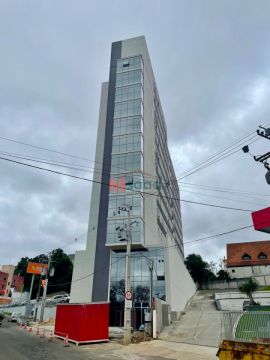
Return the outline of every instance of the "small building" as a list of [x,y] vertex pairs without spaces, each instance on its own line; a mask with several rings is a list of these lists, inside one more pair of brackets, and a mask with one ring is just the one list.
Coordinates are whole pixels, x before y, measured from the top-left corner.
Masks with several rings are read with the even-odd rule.
[[244,278],[254,276],[261,276],[270,275],[270,241],[257,241],[253,242],[248,242],[227,244],[227,258],[225,261],[226,268],[231,278]]
[[20,276],[21,275],[16,275],[14,274],[12,278],[11,287],[13,289],[17,292],[21,292],[23,291],[24,283],[24,277]]
[[0,272],[0,296],[2,296],[6,295],[6,291],[8,280],[8,273],[1,271]]
[[2,265],[2,271],[0,271],[0,295],[5,296],[11,296],[11,292],[15,290],[17,292],[21,292],[23,291],[24,281],[24,277],[17,275],[14,274],[15,269],[15,265]]

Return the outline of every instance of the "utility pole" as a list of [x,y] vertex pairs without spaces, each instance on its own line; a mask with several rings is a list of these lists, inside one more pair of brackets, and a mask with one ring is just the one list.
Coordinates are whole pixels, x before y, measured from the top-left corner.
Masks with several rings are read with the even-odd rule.
[[150,281],[150,306],[151,324],[151,338],[153,335],[153,276],[154,260],[152,259],[148,259],[149,263]]
[[29,305],[31,301],[31,299],[33,288],[34,281],[35,275],[36,274],[32,274],[32,276],[30,290],[28,302]]
[[131,344],[131,311],[130,300],[126,300],[126,294],[131,294],[131,254],[132,232],[132,227],[133,223],[138,223],[137,219],[131,222],[131,214],[132,206],[123,206],[118,208],[118,215],[122,211],[127,213],[128,217],[128,225],[123,230],[119,227],[115,229],[119,231],[121,238],[121,231],[126,230],[126,239],[119,240],[121,241],[126,240],[126,264],[125,285],[125,298],[124,321],[124,344]]
[[[270,152],[267,152],[267,153],[257,156],[253,156],[253,159],[257,162],[258,162],[262,163],[267,170],[268,170],[265,176],[266,180],[266,181],[270,186],[270,165],[268,161],[267,161],[270,157]],[[266,139],[270,140],[270,128],[266,128],[262,126],[259,126],[259,128],[257,131],[257,135],[258,135]],[[247,145],[245,145],[242,149],[244,153],[249,153],[249,146]]]
[[52,258],[52,254],[50,251],[49,256],[48,266],[45,278],[46,284],[45,282],[45,287],[43,291],[43,294],[41,307],[40,318],[40,322],[42,322],[43,321],[45,305],[46,303],[46,297],[48,285],[48,281],[50,270]]
[[[126,208],[126,209],[128,216],[128,226],[127,230],[126,257],[126,273],[125,290],[125,294],[127,294],[127,292],[131,292],[131,249],[132,235],[131,228],[130,213],[131,209],[130,208]],[[127,305],[127,299],[125,299],[125,326],[124,343],[126,344],[130,344],[131,342],[131,307]]]
[[41,276],[38,280],[38,290],[36,300],[34,312],[34,322],[36,322],[37,318],[38,306],[40,298],[41,282]]

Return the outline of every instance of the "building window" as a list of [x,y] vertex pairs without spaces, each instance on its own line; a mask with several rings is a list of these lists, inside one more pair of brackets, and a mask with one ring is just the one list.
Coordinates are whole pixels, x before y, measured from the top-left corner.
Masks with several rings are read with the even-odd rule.
[[[121,243],[120,239],[118,237],[118,230],[117,232],[116,227],[125,228],[127,223],[126,219],[116,219],[112,218],[108,220],[107,232],[106,243],[109,244],[117,244]],[[144,243],[144,223],[141,218],[137,218],[138,222],[138,223],[134,224],[132,228],[132,242],[133,244],[138,243]]]
[[141,84],[137,84],[135,85],[131,85],[123,87],[120,87],[116,88],[115,97],[115,102],[127,101],[127,100],[143,98],[143,93],[142,86]]
[[126,172],[140,172],[143,168],[143,162],[142,153],[140,152],[132,152],[130,153],[118,155],[112,155],[111,170],[111,174],[114,174]]
[[136,57],[124,59],[121,59],[117,60],[117,73],[126,71],[130,70],[139,69],[143,69],[143,61],[141,56],[136,56]]
[[121,73],[118,73],[116,76],[116,87],[123,86],[125,86],[133,84],[142,84],[143,82],[143,75],[141,70],[135,70],[133,71],[129,71]]
[[113,135],[123,135],[131,133],[142,132],[143,132],[143,126],[142,117],[140,116],[132,116],[130,117],[125,117],[117,119],[114,119],[114,124]]
[[251,256],[249,254],[245,253],[242,257],[242,260],[251,260]]
[[137,99],[139,100],[132,100],[120,102],[115,103],[114,116],[114,118],[118,118],[137,115],[142,115],[143,113],[143,107],[141,99]]
[[124,60],[122,64],[123,64],[123,67],[129,67],[129,61],[128,60]]
[[267,255],[263,252],[260,252],[258,256],[258,259],[264,260],[262,259],[267,259]]
[[112,149],[112,153],[123,153],[137,151],[142,151],[143,149],[143,141],[141,133],[137,133],[133,134],[131,132],[131,134],[115,136],[113,138]]
[[[164,250],[160,248],[153,248],[146,251],[132,251],[131,262],[132,273],[131,280],[131,285],[133,296],[133,301],[137,306],[141,306],[145,302],[149,302],[150,288],[149,258],[153,261],[155,271],[153,273],[153,296],[166,301],[165,276],[165,262],[159,262],[160,259],[164,259]],[[112,303],[124,303],[125,281],[125,252],[112,252],[111,259],[111,275],[110,298]]]

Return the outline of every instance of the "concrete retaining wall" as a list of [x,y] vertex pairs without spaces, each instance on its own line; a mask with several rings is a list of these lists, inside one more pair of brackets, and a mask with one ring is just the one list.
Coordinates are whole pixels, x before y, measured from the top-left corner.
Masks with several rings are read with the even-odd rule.
[[[216,305],[218,310],[229,311],[242,311],[243,309],[243,302],[247,300],[249,300],[249,298],[242,293],[238,292],[228,292],[226,293],[216,293],[215,295],[215,299]],[[259,291],[254,294],[254,298],[256,302],[260,303],[262,305],[270,305],[270,292],[265,291]]]
[[[9,312],[10,313],[15,312],[20,313],[24,316],[27,316],[27,306],[15,306],[17,307],[0,308],[2,310],[5,312]],[[47,319],[51,318],[55,319],[56,315],[56,306],[52,307],[45,307],[44,312],[44,321],[49,320]],[[37,319],[39,319],[40,315],[40,304],[38,308]],[[32,306],[32,310],[34,310],[34,306]]]
[[[240,285],[244,283],[249,278],[244,278],[240,279],[232,279],[228,281],[226,280],[218,280],[211,282],[203,284],[202,289],[208,290],[231,289],[238,289]],[[260,286],[266,286],[270,285],[270,275],[264,275],[260,276],[252,276],[252,278],[256,280]]]

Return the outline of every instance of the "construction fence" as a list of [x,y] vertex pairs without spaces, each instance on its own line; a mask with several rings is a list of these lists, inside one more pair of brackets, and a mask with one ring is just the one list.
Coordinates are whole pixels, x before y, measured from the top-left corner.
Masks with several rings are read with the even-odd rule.
[[254,343],[261,343],[270,344],[270,312],[266,311],[241,311],[237,312],[223,312],[223,332],[222,336],[224,340],[237,341],[242,341]]

